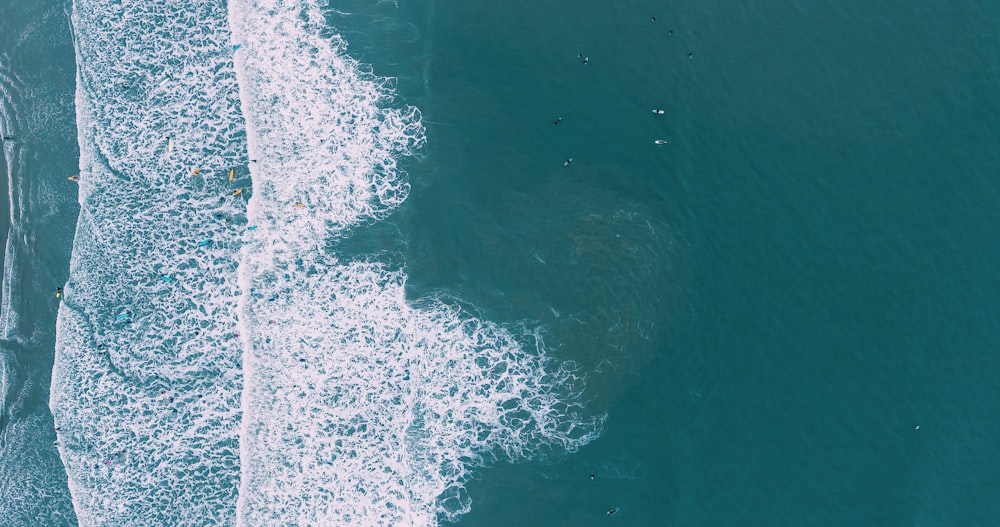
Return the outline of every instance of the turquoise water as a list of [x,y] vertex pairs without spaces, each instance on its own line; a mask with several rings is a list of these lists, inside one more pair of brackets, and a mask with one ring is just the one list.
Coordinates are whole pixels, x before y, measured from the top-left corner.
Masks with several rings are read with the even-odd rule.
[[[470,469],[471,512],[458,517],[458,525],[847,525],[982,526],[1000,523],[999,433],[1000,380],[993,354],[997,339],[999,191],[992,177],[998,165],[1000,7],[976,2],[761,2],[740,6],[722,2],[575,4],[552,2],[488,4],[439,0],[417,4],[343,2],[326,20],[347,40],[349,53],[381,75],[397,77],[398,102],[420,108],[427,144],[402,163],[408,173],[409,197],[382,221],[365,223],[331,244],[341,259],[377,261],[406,270],[405,297],[419,307],[436,298],[452,299],[478,318],[503,324],[521,341],[537,330],[554,361],[573,361],[584,378],[587,415],[606,415],[602,436],[574,452],[540,447],[528,458]],[[17,336],[3,340],[6,377],[0,471],[50,490],[41,500],[23,485],[2,486],[6,525],[30,525],[35,510],[54,518],[68,517],[66,475],[49,445],[55,438],[47,405],[56,318],[51,291],[67,279],[75,193],[64,177],[78,171],[72,99],[74,68],[62,5],[5,18],[1,66],[5,74],[3,126],[21,138],[8,182],[48,189],[24,194],[28,211],[13,222],[29,235],[20,268],[5,271],[5,297],[19,291]],[[39,27],[36,45],[19,28]]]
[[54,444],[56,436],[48,402],[55,336],[56,287],[65,281],[78,208],[75,202],[75,184],[66,179],[79,171],[73,98],[73,47],[63,6],[57,2],[6,2],[0,9],[4,13],[0,26],[0,134],[9,138],[0,147],[3,198],[0,213],[0,238],[5,242],[2,306],[0,310],[0,503],[0,525],[11,526],[33,525],[60,526],[76,525],[65,473]]

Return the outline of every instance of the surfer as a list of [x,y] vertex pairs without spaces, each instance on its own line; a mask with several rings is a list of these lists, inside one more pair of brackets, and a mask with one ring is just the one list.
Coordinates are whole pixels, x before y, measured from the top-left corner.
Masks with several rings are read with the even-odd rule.
[[617,507],[613,507],[607,511],[607,515],[612,515],[619,511]]
[[553,125],[554,126],[558,125],[561,122],[563,118],[562,117],[558,117],[558,118],[554,120]]
[[654,109],[653,108],[652,113],[657,115],[661,115],[665,114],[665,111],[661,109]]
[[654,139],[654,144],[659,145],[669,144],[667,140],[660,139],[656,139],[655,141]]
[[77,175],[72,175],[68,177],[69,182],[70,181],[75,181],[73,182],[79,181],[79,176]]
[[584,65],[589,64],[589,56],[588,56],[583,59],[583,63]]
[[568,158],[564,163],[564,167],[569,165],[572,164],[573,160],[572,158]]
[[590,474],[590,479],[593,480],[595,479],[595,474],[596,473],[592,472]]
[[60,299],[62,295],[63,291],[62,287],[57,287],[55,293],[55,297],[58,299]]

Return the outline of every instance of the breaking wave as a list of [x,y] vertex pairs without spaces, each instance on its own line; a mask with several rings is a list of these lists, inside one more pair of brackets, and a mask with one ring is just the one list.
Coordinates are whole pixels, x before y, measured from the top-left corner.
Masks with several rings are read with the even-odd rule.
[[[108,0],[76,0],[73,9],[77,57],[77,119],[80,149],[80,213],[64,300],[59,312],[51,401],[63,459],[81,526],[233,525],[240,467],[238,446],[242,350],[236,332],[238,234],[245,223],[243,196],[232,196],[233,188],[246,183],[246,145],[232,64],[225,6],[217,2],[119,2]],[[229,169],[240,177],[228,182]]]
[[399,163],[426,142],[419,110],[396,102],[393,82],[348,56],[346,42],[330,30],[317,3],[270,1],[219,3],[144,3],[75,0],[73,20],[77,35],[81,214],[59,323],[52,403],[77,512],[82,525],[434,525],[468,511],[472,502],[464,488],[472,470],[498,459],[514,460],[576,449],[596,437],[602,420],[584,415],[581,381],[570,364],[549,359],[538,327],[493,324],[448,298],[406,298],[406,271],[369,257],[338,254],[336,241],[389,215],[406,200],[410,185]]

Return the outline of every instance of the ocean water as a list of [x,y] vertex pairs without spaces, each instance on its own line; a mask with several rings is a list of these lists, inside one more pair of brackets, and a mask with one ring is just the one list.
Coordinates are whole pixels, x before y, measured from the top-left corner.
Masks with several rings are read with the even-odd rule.
[[55,445],[56,435],[48,402],[55,337],[55,319],[58,303],[53,291],[66,280],[76,218],[75,184],[66,178],[79,172],[73,94],[73,50],[70,28],[63,5],[57,2],[4,2],[0,7],[0,137],[0,191],[0,239],[4,242],[2,294],[0,305],[0,526],[77,526],[65,472]]
[[0,128],[7,179],[3,303],[0,525],[747,525],[985,526],[1000,523],[997,339],[998,159],[1000,8],[981,2],[710,2],[520,3],[343,1],[128,2],[77,0],[7,5],[0,23]]
[[237,328],[237,256],[245,226],[245,200],[232,189],[248,185],[245,130],[238,103],[225,6],[217,4],[126,3],[83,0],[71,6],[76,52],[76,118],[80,148],[79,219],[57,324],[51,403],[77,517],[83,525],[231,525],[240,475],[239,444],[242,349]]

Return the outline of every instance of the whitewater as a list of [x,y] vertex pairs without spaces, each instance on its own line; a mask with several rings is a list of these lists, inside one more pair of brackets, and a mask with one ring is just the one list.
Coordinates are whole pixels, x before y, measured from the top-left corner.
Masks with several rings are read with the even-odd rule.
[[500,325],[483,319],[448,296],[409,298],[405,269],[378,260],[378,254],[348,257],[337,252],[337,241],[387,218],[408,199],[410,178],[400,163],[417,154],[426,140],[419,110],[399,101],[392,81],[350,57],[347,43],[330,26],[328,9],[313,1],[153,2],[74,0],[72,17],[77,57],[77,120],[80,149],[80,214],[63,302],[59,311],[51,403],[75,509],[81,525],[165,526],[172,525],[436,525],[470,510],[472,499],[464,488],[473,470],[489,463],[575,450],[595,438],[603,423],[584,409],[582,381],[571,364],[549,358],[540,328],[532,324]]

